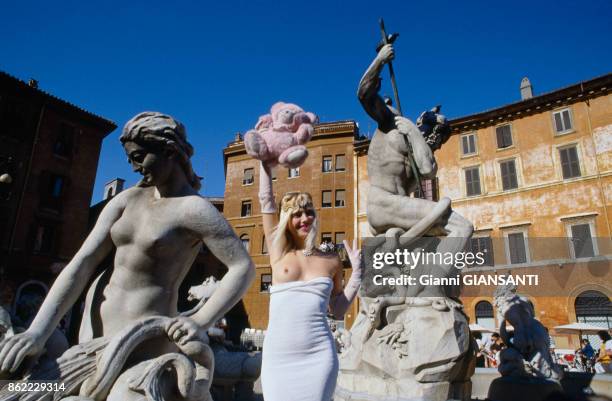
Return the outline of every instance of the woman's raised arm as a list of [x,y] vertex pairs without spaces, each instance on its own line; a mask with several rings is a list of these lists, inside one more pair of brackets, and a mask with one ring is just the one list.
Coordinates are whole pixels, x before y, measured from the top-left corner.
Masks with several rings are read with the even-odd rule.
[[272,237],[277,221],[277,208],[272,186],[272,175],[270,166],[262,162],[260,167],[259,190],[259,198],[263,223],[264,234],[267,248],[269,252],[271,261],[276,260],[279,255],[277,255],[277,251],[272,247]]

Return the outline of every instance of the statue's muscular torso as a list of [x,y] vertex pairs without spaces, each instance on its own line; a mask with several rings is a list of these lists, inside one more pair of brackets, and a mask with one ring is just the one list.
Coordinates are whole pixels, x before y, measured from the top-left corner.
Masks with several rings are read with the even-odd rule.
[[199,251],[201,240],[189,228],[188,223],[193,196],[156,199],[154,195],[155,187],[133,187],[130,191],[120,218],[111,226],[110,235],[116,250],[113,270],[108,285],[105,287],[100,305],[100,323],[102,332],[96,335],[113,335],[125,327],[125,322],[152,315],[177,316],[178,289]]
[[393,194],[402,195],[407,195],[414,190],[415,182],[407,157],[409,151],[406,139],[397,129],[392,129],[387,134],[377,129],[370,143],[368,154],[368,174],[370,185],[377,187]]

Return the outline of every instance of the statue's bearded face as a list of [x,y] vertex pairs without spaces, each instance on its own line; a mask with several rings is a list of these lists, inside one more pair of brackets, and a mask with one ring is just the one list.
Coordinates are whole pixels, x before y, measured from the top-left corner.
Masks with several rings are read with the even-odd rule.
[[132,166],[134,171],[140,173],[143,177],[143,182],[148,185],[159,185],[165,183],[171,175],[174,160],[173,156],[168,150],[158,146],[151,145],[143,146],[135,142],[130,141],[124,144],[124,148],[129,162]]

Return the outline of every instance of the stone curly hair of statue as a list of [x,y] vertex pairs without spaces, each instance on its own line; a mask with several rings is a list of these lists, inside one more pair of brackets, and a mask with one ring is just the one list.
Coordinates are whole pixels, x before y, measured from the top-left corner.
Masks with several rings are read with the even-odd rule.
[[125,125],[119,139],[124,146],[126,142],[134,142],[144,146],[149,145],[169,149],[175,153],[190,185],[196,190],[201,189],[201,178],[194,171],[190,160],[194,153],[192,145],[187,141],[186,130],[183,124],[176,120],[172,117],[158,112],[143,112],[130,119]]

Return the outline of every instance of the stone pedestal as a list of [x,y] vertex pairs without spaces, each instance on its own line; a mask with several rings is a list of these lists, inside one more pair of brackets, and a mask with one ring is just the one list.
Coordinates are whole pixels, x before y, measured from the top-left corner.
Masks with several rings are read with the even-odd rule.
[[387,308],[386,315],[387,324],[383,327],[373,329],[364,313],[360,313],[351,331],[350,344],[340,357],[340,370],[335,397],[335,401],[443,401],[451,400],[470,401],[471,385],[470,378],[474,371],[474,348],[469,332],[467,319],[458,306],[441,310],[438,303],[437,309],[430,305],[412,305],[406,304]]

